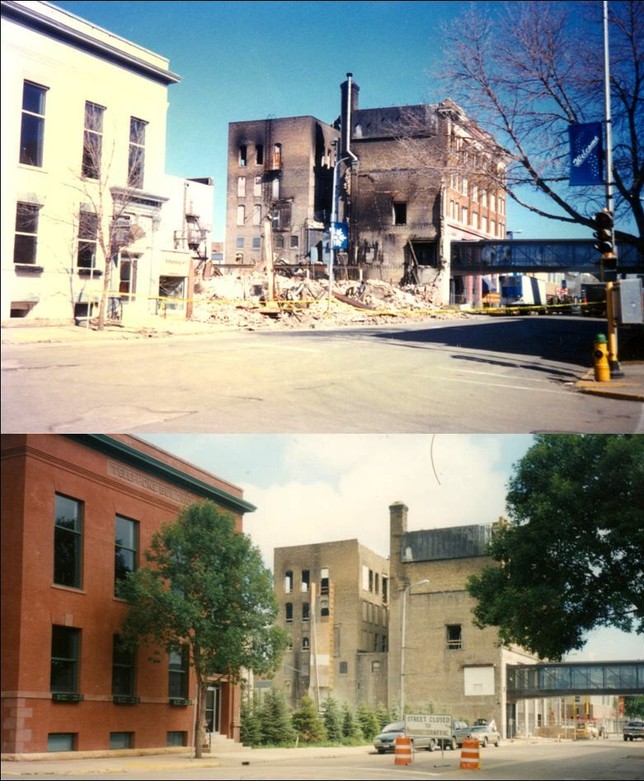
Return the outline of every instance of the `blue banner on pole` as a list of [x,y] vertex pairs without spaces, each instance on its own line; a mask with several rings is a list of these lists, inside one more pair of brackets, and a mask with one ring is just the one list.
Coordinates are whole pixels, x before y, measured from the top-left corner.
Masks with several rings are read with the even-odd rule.
[[347,249],[348,245],[348,224],[344,222],[334,222],[331,227],[331,245],[333,249],[340,250]]
[[592,123],[569,125],[570,159],[569,185],[574,186],[582,186],[603,184],[603,160],[602,125],[599,121]]

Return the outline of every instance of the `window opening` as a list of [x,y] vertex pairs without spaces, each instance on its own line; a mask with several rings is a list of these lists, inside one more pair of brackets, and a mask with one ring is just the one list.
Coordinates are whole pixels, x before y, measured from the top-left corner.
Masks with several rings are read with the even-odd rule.
[[82,588],[82,518],[82,503],[56,493],[55,498],[54,560],[54,583],[75,588]]
[[85,106],[85,115],[82,157],[82,176],[93,179],[99,179],[101,174],[102,145],[103,137],[103,120],[105,108],[92,102],[86,101]]
[[119,589],[127,574],[134,571],[137,567],[138,549],[138,523],[120,516],[116,516],[115,523],[115,594],[118,596]]
[[97,243],[98,227],[98,217],[96,213],[82,209],[79,213],[78,243],[77,256],[77,267],[80,269],[86,269],[93,270],[96,266]]
[[393,207],[394,225],[406,225],[407,221],[407,204],[403,202],[394,202]]
[[40,206],[33,204],[18,201],[16,211],[16,216],[13,263],[18,264],[35,265],[37,257],[37,238]]
[[458,650],[462,649],[462,628],[460,624],[458,625],[446,625],[447,641],[447,646],[449,650]]
[[142,189],[144,181],[145,153],[145,139],[147,122],[131,116],[130,121],[129,150],[128,167],[128,186],[138,189]]
[[44,129],[46,88],[25,80],[23,87],[20,148],[19,163],[36,167],[42,167],[43,160]]
[[115,634],[113,638],[112,661],[112,695],[117,696],[125,696],[132,697],[135,692],[135,651],[124,648],[121,636]]
[[293,571],[289,570],[285,572],[284,585],[284,589],[286,593],[291,593],[293,590]]
[[187,699],[188,689],[188,649],[185,647],[171,651],[169,655],[169,679],[168,684],[169,698],[178,699]]
[[52,629],[51,654],[50,691],[56,693],[77,693],[80,638],[80,630],[64,626],[54,625]]

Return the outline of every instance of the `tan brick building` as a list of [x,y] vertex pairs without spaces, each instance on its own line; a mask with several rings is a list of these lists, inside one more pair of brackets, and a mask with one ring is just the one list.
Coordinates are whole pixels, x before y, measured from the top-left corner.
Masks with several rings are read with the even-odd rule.
[[472,620],[474,601],[465,588],[466,579],[492,563],[485,551],[493,530],[493,525],[474,525],[415,531],[407,531],[408,507],[400,502],[390,505],[390,555],[391,597],[388,700],[390,708],[401,701],[401,691],[409,713],[431,706],[433,713],[450,714],[455,719],[465,719],[471,724],[475,718],[495,719],[503,738],[519,733],[532,734],[535,727],[546,722],[547,705],[544,699],[509,702],[506,696],[506,666],[510,664],[534,664],[538,658],[517,647],[499,646],[496,628],[477,629]]
[[[243,490],[134,437],[125,435],[2,435],[2,755],[43,752],[160,748],[193,745],[195,679],[184,655],[161,652],[161,664],[152,663],[148,648],[129,655],[118,650],[117,637],[128,606],[118,595],[119,578],[142,563],[152,535],[165,523],[173,522],[184,505],[208,499],[232,514],[241,532],[244,513],[256,509],[243,499]],[[225,679],[212,684],[207,695],[207,717],[211,731],[239,741],[239,688]]]
[[275,676],[273,685],[284,690],[290,704],[295,707],[306,694],[321,704],[328,695],[353,707],[363,703],[374,706],[386,701],[389,582],[389,565],[387,560],[354,540],[276,548],[274,554],[275,591],[280,605],[280,624],[290,635],[293,640],[280,669]]

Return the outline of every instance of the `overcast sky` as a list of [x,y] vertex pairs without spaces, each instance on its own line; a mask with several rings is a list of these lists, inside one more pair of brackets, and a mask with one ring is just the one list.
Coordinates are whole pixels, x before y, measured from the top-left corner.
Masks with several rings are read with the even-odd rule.
[[[215,182],[214,241],[224,241],[228,124],[234,122],[269,118],[310,115],[331,125],[340,114],[340,86],[350,71],[360,88],[360,109],[436,102],[450,97],[431,75],[438,66],[441,47],[441,24],[462,13],[470,2],[378,0],[269,2],[186,0],[181,2],[70,0],[55,5],[169,59],[170,70],[181,77],[181,83],[169,86],[167,173],[185,178],[211,176]],[[592,238],[587,228],[544,220],[508,200],[508,229],[516,234],[515,238]],[[498,12],[503,4],[495,0],[477,0],[477,5]]]
[[[520,460],[533,441],[528,435],[193,435],[159,434],[141,436],[159,447],[244,489],[244,498],[258,508],[245,516],[244,529],[261,551],[267,566],[273,567],[273,548],[304,544],[353,539],[384,556],[389,556],[389,505],[399,500],[409,507],[408,527],[409,531],[463,525],[492,523],[505,513],[505,490],[514,464]],[[643,637],[604,630],[595,632],[583,651],[569,655],[571,660],[644,658]]]

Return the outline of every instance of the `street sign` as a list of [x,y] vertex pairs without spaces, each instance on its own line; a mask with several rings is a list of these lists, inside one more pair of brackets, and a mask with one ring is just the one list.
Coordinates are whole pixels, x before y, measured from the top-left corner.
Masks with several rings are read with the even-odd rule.
[[348,224],[344,222],[336,222],[331,225],[331,244],[332,248],[338,250],[347,249],[348,245]]
[[450,715],[439,715],[435,714],[427,715],[405,715],[405,734],[409,736],[425,736],[433,738],[442,738],[451,739],[451,731],[452,719]]

